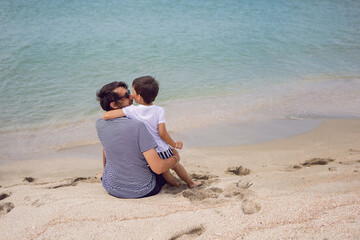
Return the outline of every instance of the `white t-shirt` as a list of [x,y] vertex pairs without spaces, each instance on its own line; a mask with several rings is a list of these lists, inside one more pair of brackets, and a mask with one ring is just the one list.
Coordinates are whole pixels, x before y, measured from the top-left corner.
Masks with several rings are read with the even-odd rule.
[[160,136],[159,137],[158,125],[161,123],[165,123],[165,115],[164,110],[162,107],[154,105],[145,106],[145,105],[131,105],[122,109],[124,113],[128,118],[133,119],[137,119],[145,123],[146,126],[148,130],[151,134],[156,142],[158,146],[156,149],[157,152],[162,152],[168,150],[170,146],[162,140]]

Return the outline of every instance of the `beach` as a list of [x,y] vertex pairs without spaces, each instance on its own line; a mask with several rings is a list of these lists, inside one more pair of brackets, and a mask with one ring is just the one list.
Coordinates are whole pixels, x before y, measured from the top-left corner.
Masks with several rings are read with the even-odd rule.
[[[214,0],[176,1],[113,1],[62,1],[2,0],[0,4],[0,190],[0,240],[25,239],[299,239],[360,239],[360,35],[359,0],[311,1],[218,1]],[[183,183],[180,188],[165,186],[157,196],[141,199],[118,199],[109,195],[101,185],[102,149],[94,123],[103,113],[95,94],[103,85],[116,81],[125,82],[131,91],[133,79],[151,74],[159,82],[160,88],[154,103],[164,108],[166,115],[166,127],[173,140],[185,142],[180,152],[182,164],[194,179],[203,183],[201,187],[189,190]]]
[[[204,183],[200,188],[190,189],[183,185],[179,188],[165,186],[157,196],[140,199],[119,199],[111,196],[103,189],[99,175],[102,169],[101,158],[95,160],[80,154],[59,155],[59,158],[7,162],[0,164],[0,239],[253,239],[360,239],[360,119],[333,119],[323,121],[311,130],[282,138],[268,141],[230,146],[196,146],[186,148],[180,152],[182,164],[193,177]],[[102,146],[91,146],[97,151]]]

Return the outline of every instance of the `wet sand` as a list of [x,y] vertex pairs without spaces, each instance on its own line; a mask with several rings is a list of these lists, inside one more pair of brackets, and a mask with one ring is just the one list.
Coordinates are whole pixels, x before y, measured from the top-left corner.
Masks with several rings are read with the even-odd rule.
[[[101,146],[87,147],[93,149],[83,153],[84,148],[59,153],[58,158],[27,160],[0,164],[0,239],[120,239],[166,239],[360,239],[360,120],[349,120],[326,120],[310,132],[299,134],[290,133],[286,138],[244,145],[234,144],[195,145],[186,147],[180,154],[182,163],[193,178],[203,182],[202,188],[189,189],[182,183],[180,188],[166,186],[158,195],[143,199],[117,199],[107,194],[97,176],[102,167],[101,159],[96,160],[95,154]],[[194,132],[194,136],[200,136],[205,132]],[[208,139],[216,139],[213,131]]]

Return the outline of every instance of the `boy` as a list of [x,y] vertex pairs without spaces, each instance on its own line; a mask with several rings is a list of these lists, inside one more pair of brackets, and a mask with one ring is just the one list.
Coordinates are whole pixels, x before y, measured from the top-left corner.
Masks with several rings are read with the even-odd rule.
[[[101,116],[106,120],[126,116],[129,118],[134,118],[144,122],[146,126],[158,145],[156,149],[161,159],[165,159],[173,155],[171,147],[179,149],[182,149],[183,143],[180,141],[176,142],[171,138],[166,129],[165,120],[164,109],[159,106],[153,105],[153,103],[158,94],[159,88],[158,82],[151,76],[144,76],[135,79],[132,84],[133,88],[133,97],[138,106],[131,105],[121,109],[112,110],[105,113]],[[193,181],[180,163],[178,163],[172,168],[183,181],[191,188],[193,188],[201,185],[201,182]],[[169,184],[179,187],[179,184],[170,172],[171,171],[165,171],[162,175]]]

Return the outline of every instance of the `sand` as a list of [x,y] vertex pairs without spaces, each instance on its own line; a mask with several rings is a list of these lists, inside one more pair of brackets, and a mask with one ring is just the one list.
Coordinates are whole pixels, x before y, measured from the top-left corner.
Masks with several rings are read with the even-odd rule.
[[117,199],[107,194],[96,175],[101,169],[101,159],[75,158],[41,159],[4,163],[0,165],[0,239],[360,239],[360,120],[327,120],[310,132],[263,143],[235,146],[188,147],[180,152],[182,164],[194,178],[203,182],[203,187],[189,190],[184,184],[179,188],[166,186],[157,196],[141,199]]

